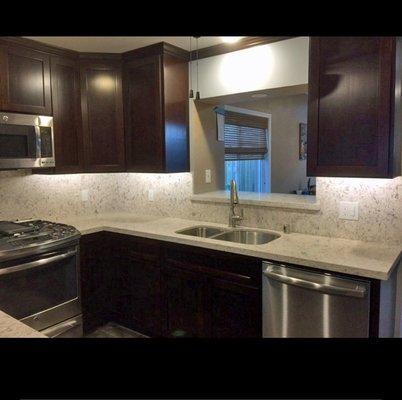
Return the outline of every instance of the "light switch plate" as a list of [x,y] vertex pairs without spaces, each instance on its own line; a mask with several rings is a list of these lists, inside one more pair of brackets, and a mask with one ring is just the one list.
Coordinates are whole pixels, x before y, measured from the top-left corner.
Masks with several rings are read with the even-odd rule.
[[81,192],[81,198],[82,202],[87,202],[89,199],[89,190],[87,189],[82,189]]
[[358,202],[353,202],[341,201],[339,205],[339,217],[340,219],[351,220],[358,220]]
[[211,169],[206,169],[205,172],[205,183],[211,183]]
[[149,189],[148,192],[148,201],[153,202],[154,200],[154,191],[153,189]]

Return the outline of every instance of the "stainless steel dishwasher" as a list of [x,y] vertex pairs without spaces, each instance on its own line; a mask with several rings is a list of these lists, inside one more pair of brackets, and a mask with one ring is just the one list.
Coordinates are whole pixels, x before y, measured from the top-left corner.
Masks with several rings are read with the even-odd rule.
[[368,337],[369,333],[370,299],[370,282],[366,280],[347,279],[328,273],[319,273],[275,263],[263,262],[263,337],[274,338],[303,337],[319,338],[352,337]]

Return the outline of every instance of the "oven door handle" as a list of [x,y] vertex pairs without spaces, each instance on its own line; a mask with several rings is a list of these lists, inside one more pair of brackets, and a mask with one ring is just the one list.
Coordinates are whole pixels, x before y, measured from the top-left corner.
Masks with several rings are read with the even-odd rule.
[[41,259],[26,263],[2,269],[0,269],[0,275],[5,275],[16,272],[34,268],[49,264],[58,261],[77,255],[77,250],[72,250],[67,252],[50,257]]

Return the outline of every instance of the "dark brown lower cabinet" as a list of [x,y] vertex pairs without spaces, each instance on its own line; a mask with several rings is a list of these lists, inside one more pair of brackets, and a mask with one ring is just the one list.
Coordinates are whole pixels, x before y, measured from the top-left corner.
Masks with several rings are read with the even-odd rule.
[[202,274],[169,266],[165,266],[163,273],[163,282],[165,297],[164,307],[163,311],[165,319],[165,327],[164,336],[173,337],[204,337],[209,336],[206,327],[206,310],[205,306],[206,298],[206,279]]
[[150,336],[161,336],[162,332],[161,319],[161,272],[159,254],[159,247],[157,242],[140,238],[127,237],[126,239],[114,236],[113,247],[113,267],[115,276],[112,293],[113,301],[113,317],[114,321],[129,328]]
[[152,337],[162,336],[167,337],[261,337],[261,261],[257,259],[189,246],[175,244],[113,233],[104,232],[85,236],[81,240],[81,258],[82,294],[84,321],[84,328],[87,332],[108,321],[112,321]]
[[261,315],[261,293],[259,288],[242,285],[221,279],[211,279],[209,287],[211,308],[210,309],[210,327],[211,337],[257,338],[262,336]]
[[110,248],[106,246],[107,236],[107,232],[103,232],[83,236],[80,241],[80,253],[81,267],[80,271],[81,281],[81,292],[84,332],[87,333],[109,321],[111,313],[113,312],[112,301],[112,284],[114,277],[114,271],[111,264],[111,257]]

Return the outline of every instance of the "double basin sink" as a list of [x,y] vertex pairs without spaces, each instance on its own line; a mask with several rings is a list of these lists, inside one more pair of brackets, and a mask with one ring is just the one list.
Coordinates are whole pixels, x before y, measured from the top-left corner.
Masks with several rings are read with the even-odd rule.
[[228,229],[206,226],[196,226],[177,231],[175,233],[191,236],[207,238],[237,243],[255,245],[265,244],[274,240],[280,237],[280,235],[274,233],[256,230],[246,229]]

